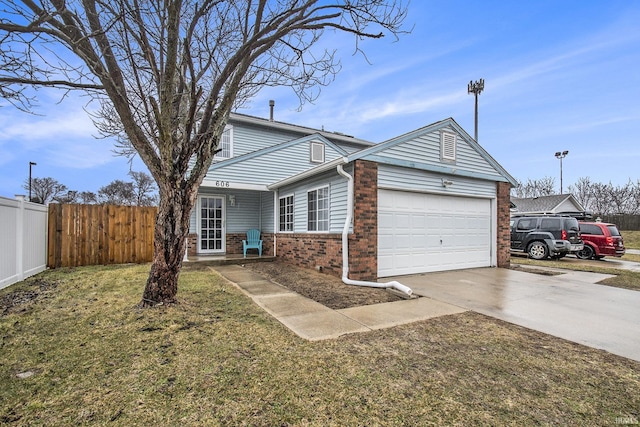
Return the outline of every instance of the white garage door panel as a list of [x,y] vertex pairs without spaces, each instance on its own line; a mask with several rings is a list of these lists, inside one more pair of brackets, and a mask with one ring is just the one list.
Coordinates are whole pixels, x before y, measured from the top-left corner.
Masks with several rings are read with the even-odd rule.
[[490,266],[491,254],[491,215],[490,200],[462,197],[434,195],[388,190],[379,190],[378,259],[378,275],[382,277],[396,275]]

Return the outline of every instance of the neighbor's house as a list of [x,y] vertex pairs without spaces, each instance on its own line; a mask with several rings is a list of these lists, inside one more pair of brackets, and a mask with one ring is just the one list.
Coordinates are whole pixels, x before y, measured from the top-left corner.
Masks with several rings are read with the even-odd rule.
[[200,189],[190,228],[188,255],[242,254],[242,242],[248,229],[258,228],[264,241],[264,255],[276,256],[299,266],[317,268],[338,275],[342,273],[342,240],[346,224],[347,229],[349,278],[359,280],[373,280],[380,277],[455,269],[509,265],[509,192],[516,181],[451,118],[438,122],[384,142],[375,144],[342,134],[323,131],[240,114],[231,114],[218,154]]
[[510,198],[513,206],[511,210],[512,215],[555,214],[585,214],[584,208],[572,194],[561,194],[557,195],[542,196],[530,198]]

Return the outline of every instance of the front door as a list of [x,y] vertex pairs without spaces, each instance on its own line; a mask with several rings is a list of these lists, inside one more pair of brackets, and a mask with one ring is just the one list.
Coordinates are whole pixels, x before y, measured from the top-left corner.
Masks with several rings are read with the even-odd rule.
[[198,253],[225,253],[225,198],[221,196],[201,196],[198,222],[200,227],[199,234]]

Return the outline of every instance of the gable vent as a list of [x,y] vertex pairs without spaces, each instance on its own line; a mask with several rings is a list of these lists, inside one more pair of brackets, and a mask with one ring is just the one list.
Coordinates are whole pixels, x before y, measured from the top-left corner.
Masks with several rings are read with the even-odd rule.
[[324,163],[325,152],[325,148],[324,144],[317,142],[311,142],[310,157],[311,162],[314,163]]
[[457,135],[453,133],[445,132],[441,132],[441,155],[443,160],[449,160],[456,161],[456,147]]

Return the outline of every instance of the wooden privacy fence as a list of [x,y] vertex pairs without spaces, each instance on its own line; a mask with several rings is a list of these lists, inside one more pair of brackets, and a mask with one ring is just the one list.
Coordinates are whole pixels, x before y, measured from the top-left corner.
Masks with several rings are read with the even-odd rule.
[[90,265],[134,263],[152,262],[154,231],[157,211],[156,207],[119,206],[109,205],[55,204],[49,204],[48,221],[49,236],[48,243],[48,267],[53,268]]

